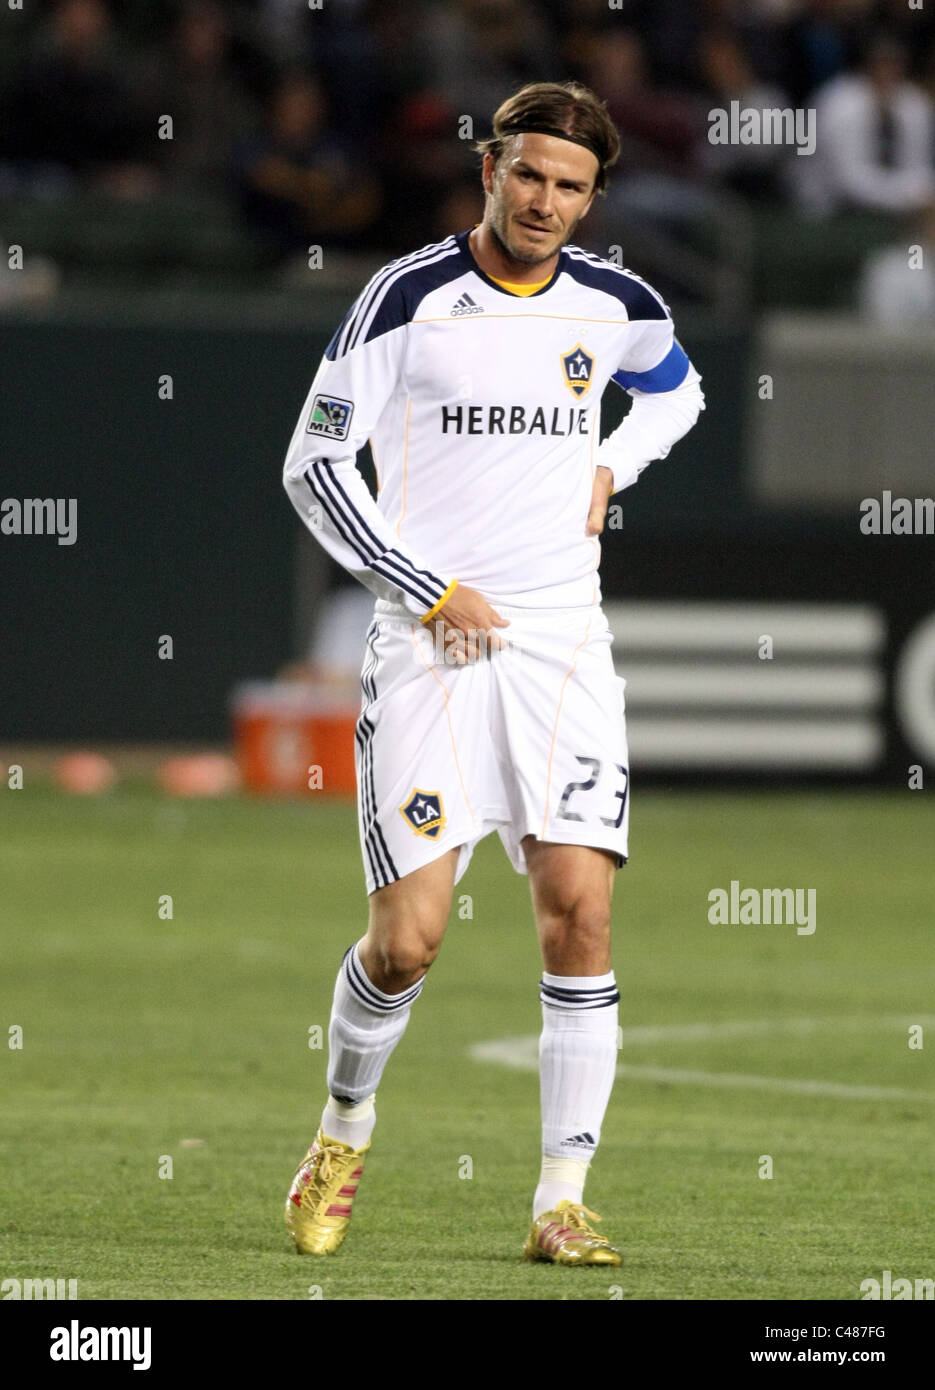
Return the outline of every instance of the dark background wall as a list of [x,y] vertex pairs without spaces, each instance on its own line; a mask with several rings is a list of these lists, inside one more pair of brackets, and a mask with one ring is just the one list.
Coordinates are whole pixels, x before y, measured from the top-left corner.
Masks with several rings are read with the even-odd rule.
[[[0,498],[77,498],[77,543],[61,547],[52,536],[0,536],[0,623],[3,669],[0,738],[51,741],[73,739],[218,739],[228,734],[227,697],[236,680],[269,675],[294,655],[295,551],[303,530],[280,485],[281,463],[304,397],[341,310],[330,298],[313,310],[256,316],[237,308],[196,325],[155,310],[122,310],[7,316],[1,340]],[[681,339],[703,373],[711,406],[694,432],[622,498],[629,531],[607,533],[607,593],[678,591],[682,579],[667,583],[659,558],[665,549],[682,558],[697,528],[752,514],[740,484],[744,397],[737,389],[750,349],[742,332],[696,326],[686,334],[680,322]],[[610,388],[605,433],[623,413],[624,395]],[[173,377],[173,399],[159,400],[158,381],[165,373]],[[173,637],[173,660],[158,659],[158,638]],[[688,527],[689,539],[672,544],[672,525]]]

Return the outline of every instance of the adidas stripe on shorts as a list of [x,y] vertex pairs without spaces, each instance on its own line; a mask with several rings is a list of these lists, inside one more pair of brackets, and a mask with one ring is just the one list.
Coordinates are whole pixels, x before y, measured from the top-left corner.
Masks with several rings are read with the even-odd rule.
[[543,841],[591,846],[614,852],[619,865],[627,861],[629,782],[623,681],[614,671],[609,625],[600,607],[544,610],[493,605],[511,624],[498,632],[509,645],[467,666],[453,665],[435,631],[379,602],[369,631],[362,673],[362,707],[356,730],[359,823],[368,894],[459,847],[456,881],[464,874],[477,841],[496,829],[516,871],[527,872],[520,841],[530,833]]

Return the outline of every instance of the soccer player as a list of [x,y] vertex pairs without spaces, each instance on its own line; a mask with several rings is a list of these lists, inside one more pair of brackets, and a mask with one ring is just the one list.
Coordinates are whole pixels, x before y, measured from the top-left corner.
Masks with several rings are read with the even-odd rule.
[[[390,263],[366,285],[326,350],[290,445],[283,474],[290,499],[327,551],[377,595],[362,672],[362,708],[356,735],[360,835],[369,901],[367,934],[347,950],[338,972],[329,1030],[328,1096],[317,1135],[295,1176],[286,1203],[286,1222],[298,1253],[331,1254],[344,1241],[375,1122],[374,1095],[440,947],[454,891],[479,840],[496,829],[516,871],[528,874],[544,969],[540,983],[542,1163],[524,1255],[564,1265],[620,1264],[620,1252],[591,1224],[599,1219],[582,1204],[586,1172],[598,1144],[615,1072],[618,992],[609,951],[614,871],[626,861],[629,805],[623,681],[615,675],[599,585],[600,535],[610,495],[630,484],[692,427],[703,404],[698,375],[678,343],[666,304],[643,279],[569,243],[620,151],[618,137],[602,101],[577,83],[527,85],[500,106],[482,150],[486,205],[482,224]],[[622,425],[600,445],[600,397],[611,378],[634,398]],[[375,502],[356,468],[356,454],[369,438],[379,477]]]

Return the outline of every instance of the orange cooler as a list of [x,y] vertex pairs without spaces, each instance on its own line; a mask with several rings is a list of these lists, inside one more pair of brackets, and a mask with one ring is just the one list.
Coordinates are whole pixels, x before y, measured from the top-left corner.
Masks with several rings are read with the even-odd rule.
[[356,797],[354,746],[355,727],[359,712],[359,695],[355,700],[349,687],[311,681],[307,682],[250,682],[236,687],[231,700],[237,760],[245,788],[258,794],[345,797]]

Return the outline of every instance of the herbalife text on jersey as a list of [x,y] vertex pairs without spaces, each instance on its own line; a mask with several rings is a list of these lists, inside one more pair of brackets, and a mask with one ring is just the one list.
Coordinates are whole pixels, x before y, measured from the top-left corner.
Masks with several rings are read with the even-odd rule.
[[540,407],[528,410],[524,405],[454,406],[441,405],[442,433],[477,435],[486,434],[534,434],[563,436],[588,435],[588,411],[580,407]]
[[737,99],[729,102],[729,109],[715,108],[708,112],[709,127],[708,140],[712,144],[749,145],[795,145],[797,155],[811,155],[816,147],[816,110],[812,108],[772,108],[742,107]]

